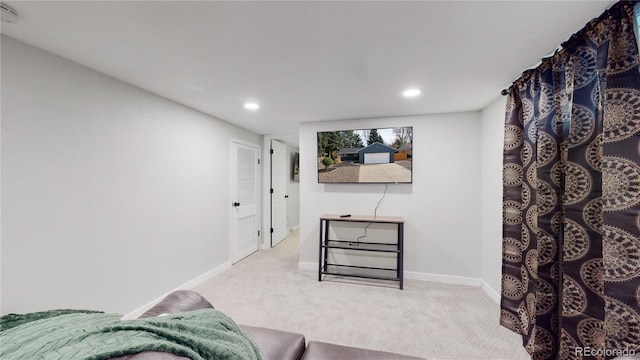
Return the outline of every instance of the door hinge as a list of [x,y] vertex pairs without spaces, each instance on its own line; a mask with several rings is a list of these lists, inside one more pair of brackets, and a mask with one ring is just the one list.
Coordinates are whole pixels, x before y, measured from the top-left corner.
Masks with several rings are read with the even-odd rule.
[[272,187],[270,190],[271,195],[272,194],[274,193],[274,189]]
[[257,235],[259,238],[260,234],[260,230],[258,230]]
[[261,161],[260,162],[260,158],[257,159],[257,164],[260,165]]
[[270,154],[273,154],[274,152],[274,150],[272,149],[270,149]]
[[273,233],[274,231],[273,227],[272,229],[271,227],[270,232]]

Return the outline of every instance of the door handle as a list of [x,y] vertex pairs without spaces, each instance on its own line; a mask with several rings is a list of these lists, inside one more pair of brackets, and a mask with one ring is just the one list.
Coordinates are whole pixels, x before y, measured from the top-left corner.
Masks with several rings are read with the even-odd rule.
[[240,203],[238,202],[234,202],[232,205],[235,207],[239,207],[240,205]]
[[287,195],[285,195],[284,198],[289,198],[289,196]]

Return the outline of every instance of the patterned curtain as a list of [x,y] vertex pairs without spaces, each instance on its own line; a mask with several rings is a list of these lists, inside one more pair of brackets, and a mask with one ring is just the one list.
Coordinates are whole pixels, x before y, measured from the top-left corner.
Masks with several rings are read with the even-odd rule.
[[525,72],[510,88],[506,114],[503,173],[503,264],[500,324],[522,336],[524,346],[534,359],[607,359],[640,352],[640,75],[638,49],[633,20],[633,2],[619,2],[572,37],[551,57],[544,59],[538,68]]

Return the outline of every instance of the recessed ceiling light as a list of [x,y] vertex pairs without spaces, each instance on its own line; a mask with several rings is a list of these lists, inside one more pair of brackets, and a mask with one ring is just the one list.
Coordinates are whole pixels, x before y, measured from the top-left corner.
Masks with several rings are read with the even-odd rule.
[[419,89],[415,89],[409,89],[404,91],[403,94],[404,97],[415,97],[421,94],[421,90]]
[[260,108],[259,104],[251,102],[249,102],[244,104],[244,107],[249,110],[256,110]]

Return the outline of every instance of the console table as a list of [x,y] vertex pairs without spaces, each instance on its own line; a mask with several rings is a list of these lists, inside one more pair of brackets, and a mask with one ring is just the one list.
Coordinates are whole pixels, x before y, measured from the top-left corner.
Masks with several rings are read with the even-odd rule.
[[[320,217],[319,256],[319,262],[318,281],[322,281],[322,275],[331,275],[375,279],[395,281],[399,282],[399,288],[403,290],[403,243],[404,219],[400,217],[376,216],[363,216],[355,215],[347,217],[343,217],[335,214],[327,214]],[[356,240],[336,239],[329,239],[329,233],[330,227],[332,222],[342,222],[392,224],[397,225],[397,239],[395,243],[365,242]],[[348,251],[371,252],[396,253],[396,268],[390,268],[359,266],[334,263],[330,263],[328,259],[330,249],[338,249]]]

